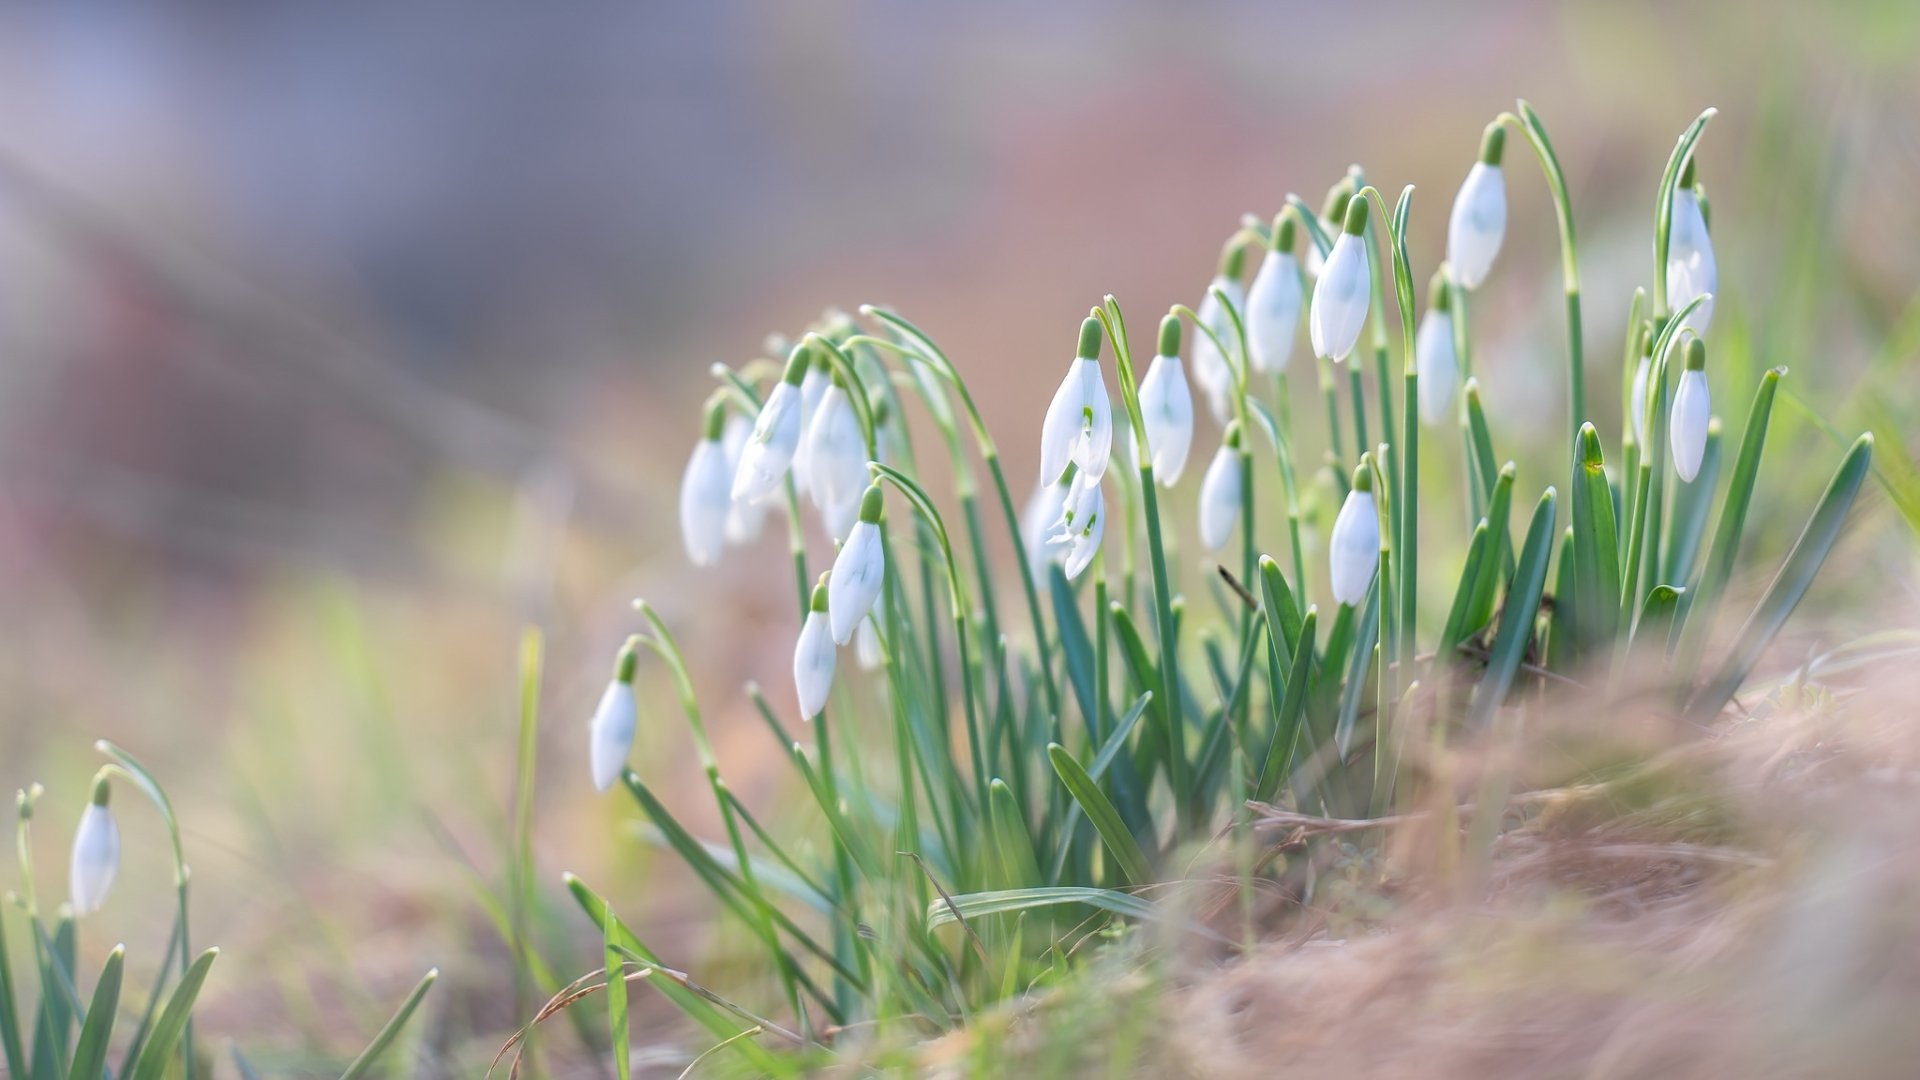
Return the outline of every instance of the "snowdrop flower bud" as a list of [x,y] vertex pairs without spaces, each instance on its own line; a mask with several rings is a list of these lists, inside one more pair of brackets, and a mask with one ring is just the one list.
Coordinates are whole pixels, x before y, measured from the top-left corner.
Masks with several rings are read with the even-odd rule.
[[1083,471],[1075,474],[1070,484],[1050,543],[1066,547],[1063,570],[1069,580],[1075,578],[1089,565],[1100,546],[1104,531],[1104,503],[1099,479]]
[[1416,336],[1415,349],[1421,419],[1430,426],[1441,423],[1445,418],[1457,388],[1459,373],[1450,307],[1450,284],[1447,278],[1447,270],[1444,266],[1431,280],[1428,306]]
[[709,566],[718,561],[726,542],[728,521],[732,507],[730,492],[731,479],[723,437],[726,409],[724,400],[716,399],[708,407],[702,438],[697,443],[684,470],[679,505],[680,525],[687,556],[697,566]]
[[1191,395],[1179,356],[1181,327],[1179,318],[1170,314],[1161,321],[1158,352],[1139,386],[1139,404],[1152,457],[1152,467],[1160,484],[1170,488],[1182,473],[1189,454],[1193,431],[1193,411]]
[[1472,166],[1453,204],[1449,223],[1447,257],[1459,285],[1469,290],[1476,289],[1484,282],[1503,240],[1507,213],[1505,183],[1501,163],[1505,130],[1496,122],[1487,127],[1483,138],[1479,160]]
[[1670,445],[1676,470],[1682,481],[1691,483],[1698,474],[1705,450],[1711,416],[1711,404],[1708,384],[1704,373],[1705,349],[1703,342],[1697,337],[1688,340],[1684,370],[1673,399],[1670,421]]
[[742,449],[730,492],[735,501],[761,502],[773,495],[787,475],[800,442],[802,431],[802,404],[800,386],[809,367],[808,347],[803,343],[794,348],[781,382],[775,386],[763,405],[747,443]]
[[1291,357],[1304,298],[1299,265],[1294,256],[1295,224],[1291,216],[1283,215],[1274,221],[1272,244],[1253,280],[1247,299],[1245,318],[1253,370],[1265,373],[1283,372]]
[[74,839],[70,868],[70,899],[75,917],[87,916],[101,907],[116,877],[120,859],[120,837],[116,822],[109,807],[110,787],[105,771],[95,776],[91,800],[83,812]]
[[1069,461],[1097,481],[1106,469],[1111,449],[1112,434],[1111,409],[1098,360],[1102,332],[1098,320],[1090,317],[1082,325],[1077,352],[1067,374],[1053,398],[1044,418],[1041,443],[1041,482],[1045,485],[1061,478]]
[[874,616],[861,621],[855,635],[856,659],[861,670],[870,672],[882,666],[884,662],[884,656]]
[[814,414],[804,442],[809,449],[809,498],[826,520],[828,531],[837,538],[845,538],[859,505],[859,501],[868,481],[866,443],[846,385],[836,371]]
[[828,595],[833,641],[844,646],[851,638],[855,629],[871,612],[880,595],[884,576],[884,557],[879,524],[883,502],[881,487],[876,483],[867,488],[860,502],[857,521],[837,554],[829,578]]
[[1057,559],[1060,553],[1050,542],[1055,524],[1061,519],[1071,482],[1064,478],[1057,481],[1042,481],[1028,499],[1021,516],[1021,529],[1029,567],[1036,576],[1040,576],[1048,563]]
[[589,744],[592,778],[597,790],[606,791],[620,778],[632,746],[636,723],[637,705],[632,684],[637,664],[638,637],[630,637],[618,654],[615,673],[602,695],[589,724]]
[[812,592],[810,607],[795,646],[793,667],[797,696],[803,719],[810,720],[824,711],[831,688],[836,664],[836,648],[830,631],[828,574],[823,576]]
[[1234,379],[1228,356],[1215,344],[1214,337],[1229,350],[1237,350],[1238,336],[1231,317],[1216,295],[1216,290],[1225,295],[1236,311],[1244,314],[1247,306],[1245,291],[1239,280],[1244,266],[1244,250],[1236,243],[1232,243],[1223,254],[1219,272],[1210,283],[1195,312],[1199,322],[1212,331],[1212,337],[1203,332],[1196,332],[1193,350],[1194,374],[1208,398],[1209,405],[1216,422],[1224,423],[1229,415]]
[[1706,297],[1683,324],[1698,334],[1704,334],[1711,320],[1718,285],[1717,262],[1700,198],[1694,187],[1694,164],[1690,156],[1673,195],[1667,264],[1666,297],[1669,310],[1677,312],[1698,297]]
[[1348,202],[1343,232],[1334,244],[1315,286],[1309,316],[1310,337],[1316,356],[1341,362],[1351,352],[1357,342],[1366,319],[1370,300],[1369,254],[1365,237],[1369,203],[1363,198],[1355,197]]
[[[1322,231],[1331,234],[1341,230],[1347,207],[1355,190],[1353,178],[1350,173],[1329,189],[1319,216]],[[1304,266],[1309,277],[1317,279],[1324,267],[1324,258],[1321,254],[1317,243],[1308,242]]]
[[1242,493],[1242,434],[1239,421],[1228,424],[1223,442],[1213,458],[1203,478],[1199,499],[1199,531],[1202,544],[1210,551],[1220,551],[1229,540],[1241,509]]
[[793,458],[793,472],[797,494],[804,496],[809,494],[811,483],[811,452],[806,435],[830,382],[830,377],[824,365],[816,362],[809,365],[800,383],[800,428],[802,436]]
[[1650,334],[1643,328],[1640,333],[1640,357],[1630,392],[1629,406],[1631,414],[1630,419],[1636,442],[1643,446],[1647,443],[1646,420],[1647,397],[1651,375],[1652,361],[1649,351],[1651,347]]
[[1333,593],[1337,603],[1357,606],[1364,598],[1376,570],[1379,554],[1379,533],[1369,460],[1364,454],[1353,478],[1352,486],[1336,519],[1329,541],[1330,567]]
[[[739,546],[751,543],[759,537],[765,516],[765,505],[742,500],[731,500],[725,528],[726,539],[729,544]],[[736,476],[741,453],[750,437],[753,425],[741,414],[733,413],[728,416],[723,432],[722,442],[725,453],[726,473],[729,478]]]

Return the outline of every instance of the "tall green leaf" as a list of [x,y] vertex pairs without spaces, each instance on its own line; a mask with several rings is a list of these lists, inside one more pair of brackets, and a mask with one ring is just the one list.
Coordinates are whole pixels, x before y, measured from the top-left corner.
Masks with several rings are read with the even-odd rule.
[[1555,491],[1549,486],[1538,503],[1525,538],[1485,674],[1475,688],[1469,706],[1469,725],[1482,729],[1504,701],[1520,667],[1533,634],[1534,621],[1544,589],[1554,535]]

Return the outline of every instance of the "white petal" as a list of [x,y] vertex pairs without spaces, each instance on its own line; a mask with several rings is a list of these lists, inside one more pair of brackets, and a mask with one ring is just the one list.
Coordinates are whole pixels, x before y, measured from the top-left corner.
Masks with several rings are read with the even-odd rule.
[[752,433],[742,450],[730,493],[734,499],[760,502],[772,496],[779,488],[791,467],[801,434],[800,400],[797,388],[783,381],[771,392],[757,419]]
[[793,463],[793,470],[797,495],[806,496],[810,490],[811,468],[811,451],[805,437],[822,398],[831,384],[830,376],[819,363],[809,365],[800,385],[800,418],[801,442],[796,448]]
[[1646,418],[1647,393],[1651,374],[1651,358],[1643,355],[1639,360],[1630,394],[1631,423],[1637,443],[1644,447],[1647,441]]
[[1711,414],[1711,406],[1709,388],[1703,371],[1688,370],[1683,373],[1673,400],[1670,424],[1670,443],[1676,471],[1682,480],[1691,483],[1697,476],[1704,454]]
[[1280,372],[1286,369],[1291,358],[1304,297],[1298,262],[1290,253],[1269,251],[1257,272],[1247,296],[1246,308],[1247,330],[1253,369],[1265,373]]
[[1059,551],[1050,545],[1049,536],[1056,521],[1060,519],[1070,485],[1054,482],[1039,484],[1028,500],[1021,516],[1021,525],[1029,566],[1037,578],[1041,577],[1045,564],[1058,558]]
[[697,566],[707,566],[717,562],[725,546],[728,520],[732,505],[725,447],[720,441],[702,438],[697,444],[687,463],[680,491],[679,514],[684,546],[690,560]]
[[1707,297],[1683,324],[1703,336],[1711,320],[1714,308],[1713,294],[1718,290],[1717,263],[1711,239],[1695,194],[1692,190],[1678,189],[1674,196],[1667,271],[1667,297],[1669,310],[1677,312],[1698,297]]
[[1370,298],[1369,256],[1362,237],[1343,232],[1337,240],[1315,285],[1309,317],[1310,336],[1317,357],[1339,361],[1345,359],[1357,342],[1366,319]]
[[884,558],[879,525],[859,520],[852,526],[850,534],[836,556],[828,582],[828,603],[832,636],[836,643],[844,645],[849,641],[855,629],[872,611],[881,593],[884,577]]
[[597,790],[606,791],[619,779],[630,753],[635,731],[636,703],[632,685],[615,679],[609,682],[590,722],[589,741],[592,778]]
[[793,666],[797,697],[803,719],[810,719],[824,711],[831,689],[836,661],[836,653],[826,612],[809,611],[796,643]]
[[1080,365],[1084,362],[1076,356],[1050,402],[1043,421],[1040,450],[1040,483],[1050,485],[1059,480],[1072,458],[1074,447],[1084,424],[1084,406]]
[[1476,289],[1485,279],[1503,241],[1507,210],[1503,172],[1500,166],[1477,161],[1470,170],[1454,202],[1449,222],[1447,257],[1459,284],[1468,289]]
[[1230,538],[1241,508],[1242,490],[1242,472],[1239,452],[1223,444],[1214,455],[1204,476],[1200,492],[1198,512],[1200,537],[1204,546],[1211,551],[1221,550]]
[[1243,317],[1247,307],[1246,292],[1237,280],[1216,275],[1194,312],[1202,325],[1212,330],[1213,337],[1197,329],[1193,336],[1193,355],[1194,377],[1207,397],[1210,410],[1217,423],[1223,424],[1230,418],[1233,377],[1229,359],[1214,343],[1214,336],[1231,351],[1238,349],[1238,336],[1227,310],[1213,294],[1217,288]]
[[1071,581],[1086,569],[1099,549],[1105,528],[1104,497],[1099,480],[1077,472],[1063,503],[1062,514],[1050,543],[1065,545],[1067,549],[1063,562],[1064,575]]
[[1155,356],[1139,387],[1139,401],[1157,480],[1164,486],[1172,486],[1182,473],[1190,451],[1194,423],[1192,401],[1180,358],[1176,356]]
[[874,671],[884,664],[885,658],[874,618],[870,617],[861,621],[855,635],[856,657],[860,669],[864,671]]
[[101,907],[116,877],[120,859],[120,838],[117,824],[108,807],[89,803],[83,812],[75,836],[70,863],[70,898],[75,916],[86,916]]
[[1348,495],[1337,517],[1329,542],[1329,557],[1333,592],[1336,602],[1356,606],[1363,600],[1374,575],[1379,555],[1379,538],[1377,514],[1372,493],[1353,489]]
[[865,440],[848,394],[837,385],[826,391],[816,409],[804,441],[809,450],[809,497],[817,509],[833,519],[834,512],[850,502],[857,504],[869,481],[866,465]]
[[[750,543],[760,535],[765,515],[764,504],[732,499],[725,529],[727,542],[736,546]],[[740,455],[751,433],[752,425],[744,416],[735,413],[728,416],[722,439],[726,456],[727,477],[736,477]]]
[[1459,375],[1451,315],[1445,311],[1429,310],[1423,318],[1415,343],[1421,419],[1431,427],[1445,420],[1459,380]]
[[1096,479],[1103,475],[1110,459],[1112,438],[1111,404],[1106,392],[1099,362],[1093,359],[1081,359],[1078,363],[1083,403],[1085,408],[1080,434],[1073,448],[1072,459],[1079,469]]

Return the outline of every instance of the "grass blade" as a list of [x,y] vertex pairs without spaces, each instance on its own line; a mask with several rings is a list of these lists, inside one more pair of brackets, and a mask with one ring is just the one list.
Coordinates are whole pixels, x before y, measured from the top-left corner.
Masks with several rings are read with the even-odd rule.
[[1631,636],[1630,647],[1637,650],[1650,650],[1657,647],[1663,657],[1670,649],[1671,634],[1685,589],[1663,584],[1654,586],[1649,592]]
[[1554,535],[1555,491],[1549,486],[1538,503],[1525,538],[1484,676],[1474,689],[1469,708],[1469,726],[1482,729],[1504,701],[1533,635],[1534,620],[1544,588]]
[[108,1046],[116,1016],[123,975],[125,947],[121,945],[113,949],[104,966],[87,1011],[85,1021],[81,1029],[69,1074],[69,1080],[100,1080],[104,1075]]
[[933,929],[963,918],[970,920],[991,916],[1066,904],[1082,904],[1129,918],[1152,920],[1163,917],[1162,909],[1148,901],[1120,891],[1080,887],[1045,887],[994,891],[953,895],[950,906],[946,900],[938,900],[930,904],[927,913],[927,928]]
[[1683,638],[1681,652],[1684,667],[1689,667],[1702,650],[1722,594],[1732,575],[1766,440],[1773,403],[1785,369],[1776,367],[1764,373],[1754,396],[1733,473],[1698,588],[1690,592],[1682,604]]
[[1612,493],[1607,481],[1600,439],[1594,426],[1589,422],[1580,429],[1580,446],[1571,489],[1574,575],[1573,601],[1578,651],[1584,654],[1605,646],[1615,638],[1621,586]]
[[1091,822],[1129,884],[1140,885],[1149,882],[1151,873],[1149,863],[1134,837],[1088,771],[1063,747],[1056,743],[1048,746],[1048,756],[1059,779]]
[[358,1080],[398,1037],[437,979],[439,973],[437,968],[428,971],[370,1043],[342,1074],[341,1080]]
[[1314,657],[1317,609],[1309,607],[1300,630],[1300,646],[1294,650],[1291,669],[1263,762],[1255,792],[1255,799],[1269,803],[1277,794],[1281,781],[1290,773],[1300,740],[1306,701],[1311,691],[1311,667]]
[[128,1080],[159,1080],[166,1075],[177,1047],[181,1047],[195,1001],[219,950],[215,948],[202,953],[186,971],[156,1023]]

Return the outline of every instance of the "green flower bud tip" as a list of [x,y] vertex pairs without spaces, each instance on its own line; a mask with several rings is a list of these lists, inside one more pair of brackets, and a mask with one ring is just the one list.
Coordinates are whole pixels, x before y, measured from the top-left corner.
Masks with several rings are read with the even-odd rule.
[[105,807],[110,803],[111,789],[110,780],[106,770],[102,769],[94,778],[92,788],[91,799],[92,805]]
[[811,594],[809,607],[809,611],[825,614],[828,610],[828,593],[827,586],[830,573],[822,573],[819,578]]
[[725,397],[717,394],[709,401],[704,419],[703,438],[707,441],[717,441],[721,439],[727,414]]
[[1596,428],[1591,422],[1585,422],[1580,431],[1580,456],[1583,465],[1590,469],[1601,468],[1604,463],[1602,448]]
[[1357,197],[1350,200],[1346,208],[1344,218],[1345,222],[1344,231],[1350,235],[1363,235],[1366,230],[1368,215],[1368,203],[1366,199]]
[[1450,285],[1447,266],[1443,263],[1430,280],[1428,300],[1428,310],[1433,311],[1447,311],[1450,307]]
[[1479,160],[1485,165],[1498,167],[1501,163],[1504,148],[1505,128],[1496,120],[1485,128],[1481,144]]
[[838,388],[844,392],[848,391],[848,385],[842,371],[836,364],[829,367],[830,373],[830,384],[834,387]]
[[1330,188],[1323,206],[1322,219],[1329,222],[1338,222],[1342,219],[1355,190],[1353,179],[1347,175]]
[[1291,254],[1294,250],[1296,237],[1296,222],[1291,214],[1284,212],[1276,216],[1271,235],[1271,246],[1273,251]]
[[1245,249],[1236,235],[1223,249],[1219,267],[1219,275],[1229,280],[1237,281],[1243,276],[1245,260]]
[[1352,479],[1352,489],[1361,492],[1371,492],[1372,486],[1372,476],[1371,463],[1367,455],[1363,455],[1361,461],[1355,468]]
[[631,685],[634,680],[641,639],[639,635],[629,635],[618,654],[616,662],[615,680],[621,683]]
[[1228,423],[1223,436],[1223,442],[1229,449],[1240,450],[1243,442],[1242,427],[1239,420],[1235,419]]
[[1177,315],[1170,313],[1161,320],[1159,329],[1158,354],[1164,356],[1179,356],[1182,335],[1181,320]]
[[1703,371],[1706,360],[1706,351],[1703,340],[1697,337],[1692,337],[1687,344],[1685,358],[1685,368],[1689,371]]
[[859,520],[871,524],[877,524],[880,520],[883,507],[883,492],[880,484],[876,482],[869,486],[863,495],[859,511]]
[[797,387],[802,383],[810,362],[810,355],[807,343],[804,341],[792,347],[783,376],[783,381]]
[[1076,356],[1083,359],[1097,359],[1100,354],[1102,335],[1101,323],[1095,318],[1089,317],[1084,320],[1080,330]]

